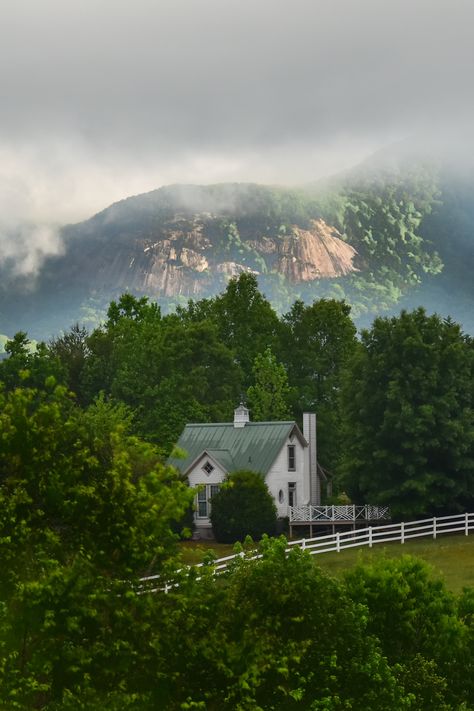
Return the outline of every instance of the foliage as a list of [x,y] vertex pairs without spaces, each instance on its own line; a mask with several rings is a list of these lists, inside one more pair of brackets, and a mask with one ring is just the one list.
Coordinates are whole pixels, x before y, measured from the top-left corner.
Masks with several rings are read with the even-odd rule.
[[474,353],[471,341],[452,321],[426,315],[422,308],[390,319],[376,319],[371,330],[362,332],[362,342],[353,359],[345,383],[343,399],[346,444],[343,464],[349,494],[357,500],[390,504],[393,516],[412,518],[422,514],[461,510],[472,503],[474,460],[473,359]]
[[68,388],[79,396],[82,394],[82,374],[90,352],[87,342],[89,334],[85,328],[76,323],[64,334],[51,340],[49,344],[49,351],[51,355],[57,357],[65,370],[67,383]]
[[254,540],[259,540],[264,533],[274,533],[276,522],[276,507],[261,474],[250,470],[240,470],[229,475],[227,480],[212,498],[211,522],[216,540],[220,542],[232,542],[244,540],[247,535],[251,536]]
[[42,386],[47,378],[51,376],[60,381],[65,381],[65,371],[59,359],[42,342],[35,347],[25,332],[18,331],[11,340],[6,340],[5,349],[8,357],[0,361],[0,381],[8,390],[25,384],[34,387]]
[[135,574],[152,566],[158,566],[165,556],[163,546],[167,541],[170,546],[173,538],[168,529],[168,521],[179,516],[190,499],[187,490],[174,471],[161,465],[153,447],[125,435],[123,413],[100,402],[84,412],[77,408],[64,387],[56,385],[50,377],[43,392],[22,388],[6,394],[0,393],[0,423],[2,434],[0,446],[0,555],[4,582],[15,582],[21,572],[35,579],[49,558],[66,565],[79,553],[86,556],[101,570],[120,575]]
[[0,561],[3,576],[0,587],[0,671],[1,705],[10,709],[67,708],[68,698],[79,689],[81,697],[94,699],[90,707],[100,706],[100,689],[113,690],[133,658],[137,644],[135,624],[141,603],[134,606],[134,585],[140,572],[170,573],[175,561],[173,522],[182,515],[193,496],[174,470],[161,464],[155,448],[126,434],[130,419],[123,406],[110,404],[101,398],[88,409],[80,409],[66,389],[49,376],[43,389],[19,388],[0,394]]
[[263,354],[257,354],[252,371],[255,379],[255,384],[249,387],[247,391],[248,402],[252,413],[253,421],[270,421],[287,420],[291,418],[290,408],[288,403],[290,392],[287,375],[284,366],[277,361],[271,350],[267,348]]
[[308,306],[297,300],[289,311],[283,318],[283,326],[281,338],[281,357],[287,369],[289,381],[295,397],[293,407],[295,418],[300,420],[304,411],[318,412],[318,457],[321,464],[331,470],[335,467],[342,445],[340,426],[339,392],[343,371],[356,345],[356,329],[350,317],[350,307],[344,302],[322,299]]
[[258,283],[254,275],[248,274],[242,274],[239,278],[230,280],[225,292],[214,300],[214,313],[219,335],[224,343],[233,353],[245,377],[244,386],[248,387],[253,364],[257,356],[277,341],[279,329],[279,320],[277,315],[270,304],[258,289]]
[[464,674],[459,670],[466,667],[462,656],[467,652],[465,629],[458,617],[455,598],[447,592],[442,582],[433,578],[430,568],[420,560],[409,556],[394,560],[382,559],[369,566],[360,566],[346,575],[348,591],[352,599],[368,608],[368,631],[379,639],[384,653],[391,665],[401,664],[400,674],[406,689],[415,691],[421,702],[416,708],[433,708],[432,703],[440,704],[435,708],[451,708],[447,703],[459,704],[468,698],[471,704],[474,700],[470,687],[470,681],[462,678]]
[[376,640],[366,633],[366,620],[359,605],[354,604],[341,585],[321,573],[306,554],[295,548],[289,556],[285,556],[286,539],[269,540],[264,536],[259,551],[261,559],[257,561],[244,557],[237,559],[231,572],[218,585],[206,576],[203,584],[190,589],[184,607],[176,604],[167,622],[169,630],[181,630],[185,648],[175,645],[171,635],[164,637],[165,676],[170,680],[170,706],[162,699],[162,708],[201,708],[248,711],[255,709],[269,710],[326,709],[382,710],[410,708],[405,695],[378,648]]
[[87,342],[90,353],[83,371],[82,381],[86,400],[90,400],[103,390],[107,395],[129,407],[133,413],[133,428],[135,433],[156,443],[165,451],[169,452],[187,422],[229,419],[241,388],[241,375],[230,350],[220,341],[216,326],[210,320],[187,321],[174,315],[162,317],[158,309],[143,299],[139,301],[128,295],[110,308],[107,325],[94,331]]

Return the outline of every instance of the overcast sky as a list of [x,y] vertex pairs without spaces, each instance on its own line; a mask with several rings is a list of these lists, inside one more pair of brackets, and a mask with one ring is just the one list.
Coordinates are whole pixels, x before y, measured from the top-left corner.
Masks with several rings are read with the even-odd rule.
[[422,136],[434,129],[456,134],[458,121],[471,125],[474,115],[473,73],[474,67],[474,1],[464,0],[0,0],[0,223],[10,226],[20,219],[37,220],[44,224],[81,219],[119,198],[172,182],[208,182],[246,180],[291,183],[314,179],[350,166],[378,148],[409,136]]

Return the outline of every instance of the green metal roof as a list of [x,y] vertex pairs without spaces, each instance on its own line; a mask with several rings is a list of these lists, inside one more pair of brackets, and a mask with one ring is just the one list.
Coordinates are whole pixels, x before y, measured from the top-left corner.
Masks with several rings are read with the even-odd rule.
[[234,423],[187,424],[177,444],[187,454],[184,459],[170,457],[168,462],[180,469],[182,473],[186,473],[198,457],[205,451],[220,464],[227,472],[243,469],[249,469],[267,474],[289,435],[295,430],[295,434],[305,443],[300,431],[294,421],[283,422],[247,422],[244,427],[234,427]]

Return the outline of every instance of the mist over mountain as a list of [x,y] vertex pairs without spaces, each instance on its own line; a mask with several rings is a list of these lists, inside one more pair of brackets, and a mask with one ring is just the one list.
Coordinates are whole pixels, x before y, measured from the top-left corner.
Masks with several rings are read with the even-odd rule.
[[453,169],[446,162],[421,156],[401,156],[399,150],[396,157],[387,152],[333,179],[291,188],[253,184],[173,185],[122,200],[81,223],[60,228],[57,235],[61,248],[46,258],[36,279],[3,267],[0,297],[0,334],[26,330],[35,338],[46,338],[79,320],[91,328],[100,321],[110,300],[127,291],[152,298],[168,310],[189,300],[212,296],[224,289],[228,279],[246,270],[257,274],[260,287],[278,310],[284,312],[297,297],[307,302],[324,297],[346,299],[359,326],[369,324],[375,315],[393,313],[403,307],[422,306],[460,321],[466,330],[474,332],[474,293],[471,276],[474,265],[474,172],[467,167]]

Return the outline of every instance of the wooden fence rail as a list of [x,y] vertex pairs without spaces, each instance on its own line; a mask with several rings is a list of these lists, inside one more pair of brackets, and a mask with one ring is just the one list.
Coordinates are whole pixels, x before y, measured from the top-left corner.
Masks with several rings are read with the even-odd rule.
[[[306,539],[305,538],[288,542],[287,550],[288,554],[294,547],[298,547],[313,555],[332,552],[339,552],[346,549],[365,546],[371,547],[376,544],[389,543],[398,543],[402,544],[411,539],[426,537],[436,539],[441,535],[457,533],[461,533],[468,537],[470,531],[474,531],[474,512],[456,515],[425,519],[414,521],[368,527],[363,529],[353,530]],[[213,560],[212,565],[215,574],[222,574],[227,570],[233,561],[240,557],[245,557],[244,552]],[[140,582],[150,584],[156,583],[157,587],[147,590],[154,593],[158,590],[166,592],[174,585],[160,583],[160,574],[141,578]],[[255,560],[262,558],[261,554],[256,553],[248,559]],[[198,568],[208,564],[201,563],[191,567]]]

